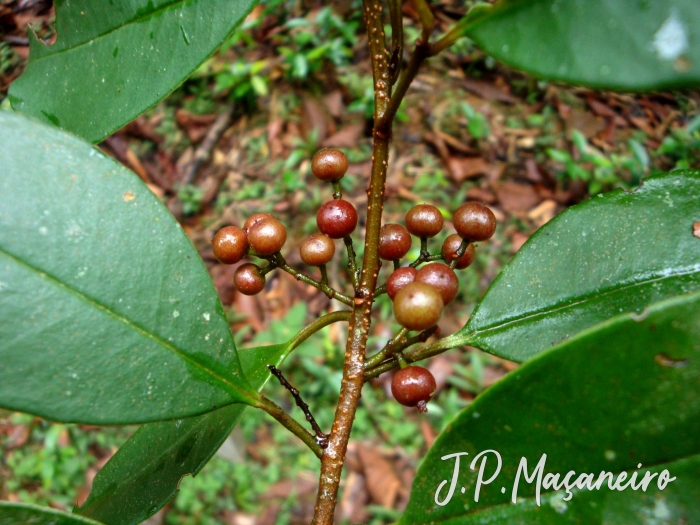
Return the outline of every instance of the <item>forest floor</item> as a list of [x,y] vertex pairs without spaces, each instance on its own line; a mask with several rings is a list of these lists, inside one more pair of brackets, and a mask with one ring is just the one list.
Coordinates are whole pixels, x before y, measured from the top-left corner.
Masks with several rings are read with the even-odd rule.
[[[284,274],[271,277],[264,292],[252,298],[236,293],[232,283],[234,267],[217,264],[209,243],[216,230],[226,224],[240,225],[252,212],[271,212],[288,226],[289,236],[284,252],[290,265],[299,266],[298,246],[315,228],[315,211],[332,193],[310,174],[310,159],[320,147],[333,146],[345,151],[352,165],[342,184],[346,196],[364,217],[364,194],[370,169],[373,98],[368,55],[357,0],[320,8],[315,2],[272,0],[254,10],[240,29],[183,85],[162,102],[98,146],[139,175],[177,217],[206,262],[230,319],[237,343],[242,347],[285,341],[312,318],[332,307],[325,295]],[[440,323],[442,336],[462,328],[475,302],[504,265],[536,229],[567,208],[605,190],[636,187],[644,177],[677,168],[700,167],[700,92],[668,92],[640,95],[599,92],[542,82],[498,64],[464,39],[423,67],[400,110],[391,147],[384,222],[401,222],[410,206],[423,201],[438,205],[446,217],[446,234],[451,233],[450,212],[467,199],[481,200],[493,209],[500,224],[495,238],[479,246],[476,262],[460,276],[460,294]],[[339,522],[388,524],[397,518],[406,504],[416,467],[439,431],[472,399],[516,366],[472,348],[461,348],[431,359],[428,366],[437,379],[439,391],[426,416],[400,406],[391,399],[388,373],[364,387],[361,409],[353,433],[338,512]],[[316,459],[268,417],[250,412],[202,474],[182,481],[180,494],[148,523],[260,525],[309,523],[316,490]],[[135,429],[52,424],[34,417],[0,411],[0,499],[33,502],[65,509],[86,498],[93,476]],[[330,428],[340,383],[345,331],[335,324],[300,347],[283,366],[289,381],[300,389],[323,428]],[[20,75],[28,57],[27,24],[47,43],[56,37],[51,2],[36,0],[0,0],[0,108],[7,108],[6,93],[11,82]],[[369,347],[382,345],[397,328],[386,296],[379,303]],[[439,29],[444,30],[464,11],[465,2],[435,1]],[[271,381],[265,392],[300,417],[286,392]],[[416,40],[415,13],[405,4],[407,43]],[[339,259],[329,268],[331,283],[345,283],[345,268]],[[359,247],[363,223],[355,235]]]

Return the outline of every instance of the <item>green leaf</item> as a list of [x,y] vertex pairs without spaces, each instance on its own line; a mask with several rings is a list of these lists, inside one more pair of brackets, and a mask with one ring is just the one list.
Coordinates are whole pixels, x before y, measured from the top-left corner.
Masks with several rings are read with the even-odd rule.
[[493,283],[462,330],[446,339],[451,347],[468,343],[507,359],[522,361],[584,329],[624,312],[642,311],[648,304],[700,288],[700,239],[693,236],[693,223],[700,219],[700,171],[685,171],[649,178],[634,192],[614,191],[588,200],[565,211],[538,230],[512,259]]
[[45,46],[30,32],[30,60],[24,73],[11,87],[9,96],[14,109],[61,127],[94,142],[99,141],[136,117],[170,93],[202,63],[238,25],[257,2],[253,0],[132,0],[127,2],[110,0],[75,0],[56,3],[58,39],[54,45]]
[[24,504],[4,502],[0,502],[0,525],[16,525],[20,524],[27,525],[100,525],[99,522],[77,516],[53,509]]
[[466,27],[466,33],[487,53],[509,65],[545,79],[557,80],[594,87],[630,91],[696,86],[700,80],[700,11],[695,0],[623,0],[503,0]]
[[[445,429],[435,442],[416,475],[410,502],[401,523],[435,523],[610,524],[648,523],[642,517],[664,503],[666,523],[693,523],[700,520],[700,510],[697,505],[700,479],[700,293],[695,293],[656,303],[641,317],[628,313],[598,325],[528,361],[482,394]],[[562,501],[567,487],[560,487],[557,495],[543,483],[541,491],[556,499],[546,499],[544,505],[564,513],[558,517],[547,508],[537,508],[531,499],[516,504],[523,514],[509,508],[516,476],[522,458],[526,458],[528,476],[546,453],[544,473],[560,474],[559,483],[573,470],[572,483],[582,474],[591,473],[596,481],[601,471],[617,473],[650,467],[669,469],[671,476],[682,476],[683,481],[671,483],[662,494],[635,492],[612,493],[606,489],[589,493],[582,490],[573,496],[574,503]],[[502,468],[491,484],[481,486],[478,502],[474,502],[477,472],[469,468],[477,453],[494,449],[502,457]],[[449,480],[437,497],[441,504],[445,502],[456,460],[440,458],[453,453],[463,453],[453,498],[442,507],[435,503],[436,490],[443,480]],[[538,484],[520,476],[517,498],[534,498]],[[488,480],[496,470],[496,454],[488,453],[483,480]]]
[[0,111],[0,158],[4,159],[0,181],[0,407],[27,412],[58,421],[103,424],[135,423],[197,415],[234,402],[254,402],[259,396],[244,378],[224,312],[201,258],[170,213],[137,176],[87,144],[66,133],[16,114]]
[[[79,514],[103,521],[111,525],[125,525],[141,523],[165,505],[177,493],[180,481],[186,475],[195,476],[213,456],[237,424],[245,409],[246,405],[234,404],[201,416],[173,421],[167,421],[144,425],[118,451],[95,477],[90,495],[82,507],[73,511]],[[293,347],[290,343],[240,350],[239,354],[244,372],[255,389],[261,390],[271,375],[267,367],[268,363],[278,366],[287,356]]]

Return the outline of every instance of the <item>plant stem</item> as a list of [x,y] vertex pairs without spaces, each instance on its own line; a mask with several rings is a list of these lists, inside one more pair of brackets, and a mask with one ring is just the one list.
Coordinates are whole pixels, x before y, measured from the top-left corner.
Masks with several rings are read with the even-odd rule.
[[351,311],[343,310],[330,313],[323,316],[304,328],[294,336],[291,340],[287,342],[287,347],[291,350],[298,346],[312,335],[330,324],[340,321],[348,321],[352,313]]
[[[408,364],[432,357],[453,348],[464,345],[469,343],[453,335],[439,340],[431,344],[412,349],[401,353]],[[366,380],[377,377],[386,372],[398,367],[398,362],[395,360],[390,360],[382,363],[375,367],[366,370],[365,375]],[[422,341],[414,341],[412,344]]]
[[348,262],[348,269],[351,275],[351,278],[353,285],[354,290],[357,290],[359,286],[359,273],[357,268],[356,255],[352,239],[350,236],[345,236],[343,240],[347,250]]
[[349,331],[340,394],[328,446],[323,453],[319,486],[312,525],[332,525],[342,469],[349,439],[364,381],[364,360],[371,319],[371,313],[379,268],[378,245],[384,196],[392,118],[384,118],[390,98],[389,68],[382,17],[382,6],[380,0],[363,0],[364,17],[366,22],[373,74],[375,101],[372,168],[368,193],[368,207],[364,256],[359,289],[356,289],[353,312],[349,322]]
[[268,365],[268,368],[275,377],[279,380],[280,384],[290,392],[294,399],[297,405],[303,412],[307,421],[309,422],[316,436],[316,441],[321,448],[326,448],[328,443],[328,436],[323,432],[313,416],[307,403],[304,402],[298,390],[291,385],[284,377],[280,370],[273,365]]
[[278,268],[285,271],[293,276],[298,280],[310,285],[320,290],[330,298],[335,299],[349,306],[353,306],[353,300],[348,296],[337,291],[326,284],[318,281],[299,272],[287,264],[285,259],[279,254],[275,254],[276,261],[275,263]]
[[268,398],[261,394],[259,400],[254,406],[265,411],[306,444],[314,453],[318,458],[323,459],[323,450],[317,441],[316,437],[301,426],[295,419],[290,416],[280,407]]

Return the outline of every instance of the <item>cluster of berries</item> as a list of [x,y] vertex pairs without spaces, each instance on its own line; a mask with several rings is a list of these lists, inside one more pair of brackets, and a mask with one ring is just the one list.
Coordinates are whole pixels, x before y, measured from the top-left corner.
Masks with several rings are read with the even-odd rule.
[[[433,205],[423,204],[416,205],[407,213],[404,226],[397,224],[385,224],[380,231],[378,254],[381,259],[393,262],[395,267],[386,284],[386,291],[393,302],[394,315],[399,324],[408,330],[421,331],[434,328],[442,314],[444,306],[454,300],[458,292],[459,282],[454,270],[467,268],[474,261],[475,251],[473,242],[487,240],[493,235],[497,221],[490,209],[480,203],[470,202],[459,207],[454,214],[453,221],[456,232],[445,239],[439,256],[430,256],[427,252],[427,241],[442,231],[444,223],[442,213]],[[320,180],[332,183],[334,188],[334,199],[322,205],[317,213],[317,224],[319,231],[303,241],[300,248],[301,260],[308,265],[323,268],[335,255],[334,239],[347,239],[357,227],[358,215],[354,205],[341,198],[339,182],[347,171],[348,161],[343,153],[334,149],[325,149],[317,153],[312,160],[312,173]],[[274,261],[287,240],[286,228],[275,218],[265,213],[256,213],[246,220],[242,229],[234,226],[223,227],[213,239],[213,251],[218,260],[226,264],[235,264],[249,254]],[[416,366],[405,366],[395,376],[392,383],[393,396],[402,404],[423,409],[437,387],[429,370]],[[242,294],[253,295],[262,291],[265,285],[265,275],[274,265],[262,269],[253,263],[245,263],[237,268],[234,277],[234,285]],[[399,267],[400,261],[411,249],[413,235],[421,240],[420,258],[409,266]],[[440,258],[445,262],[430,262]],[[424,261],[429,263],[417,269]]]
[[[218,231],[212,242],[213,252],[219,261],[226,264],[234,264],[250,253],[263,258],[277,254],[285,244],[287,236],[286,228],[276,219],[268,213],[256,213],[246,220],[242,229],[234,226],[227,226]],[[331,260],[335,253],[334,239],[339,239],[349,236],[356,228],[358,221],[358,215],[354,206],[347,201],[337,198],[322,205],[317,214],[317,223],[320,233],[316,233],[305,239],[300,248],[300,255],[303,262],[311,266],[323,266]],[[321,180],[337,183],[347,170],[348,162],[344,154],[338,150],[329,149],[320,151],[312,160],[312,170],[315,176]],[[263,290],[265,283],[265,275],[260,267],[252,263],[247,263],[240,266],[234,274],[234,284],[241,293],[253,296]]]
[[[464,204],[454,213],[453,222],[457,233],[448,236],[442,244],[441,257],[445,263],[432,262],[417,269],[412,265],[395,269],[387,281],[387,293],[392,300],[395,318],[405,329],[421,331],[435,326],[442,314],[444,306],[454,300],[458,292],[459,282],[454,270],[467,268],[474,261],[475,251],[473,242],[487,240],[495,233],[496,219],[490,209],[479,203],[474,202]],[[397,261],[409,252],[411,245],[411,234],[420,238],[422,247],[426,246],[427,239],[435,236],[443,229],[444,221],[441,212],[433,205],[421,204],[410,209],[405,220],[406,227],[396,224],[387,224],[380,229],[379,254],[382,259]],[[427,369],[419,366],[405,366],[392,379],[392,393],[397,401],[406,406],[415,406],[421,411],[427,411],[425,404],[435,392],[436,384],[434,377]]]

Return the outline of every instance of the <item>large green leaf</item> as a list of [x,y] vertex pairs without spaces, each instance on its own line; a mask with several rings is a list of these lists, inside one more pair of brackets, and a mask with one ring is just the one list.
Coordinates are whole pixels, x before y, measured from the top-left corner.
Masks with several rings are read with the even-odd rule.
[[[91,494],[81,509],[74,509],[77,513],[101,520],[110,525],[126,525],[139,523],[168,502],[177,492],[180,480],[187,475],[195,476],[212,457],[237,423],[245,409],[244,405],[232,405],[205,415],[181,420],[143,425],[110,460],[95,478]],[[308,327],[302,328],[307,308],[300,304],[291,309],[284,322],[272,323],[270,332],[261,338],[266,340],[268,336],[286,338],[302,327],[300,332],[283,345],[275,345],[239,350],[242,367],[251,384],[260,391],[271,376],[266,365],[271,364],[278,366],[290,353],[321,327],[347,318],[350,312],[337,312],[324,316]]]
[[623,90],[643,90],[697,86],[700,81],[700,12],[696,0],[503,0],[467,27],[467,34],[487,53],[513,67],[527,71],[539,77],[595,87]]
[[[642,318],[632,314],[622,315],[592,328],[530,360],[482,394],[444,430],[425,457],[415,479],[410,503],[400,523],[511,523],[505,517],[514,517],[514,523],[543,524],[573,523],[623,525],[647,522],[640,518],[644,512],[654,512],[655,505],[665,504],[665,523],[694,523],[700,519],[697,496],[700,482],[700,336],[700,292],[663,301],[650,307]],[[563,491],[545,503],[561,511],[570,506],[558,520],[550,510],[535,509],[532,499],[518,503],[526,515],[515,519],[516,511],[505,509],[511,499],[514,482],[521,458],[526,458],[529,476],[544,453],[546,457],[545,473],[559,473],[561,482],[569,471],[575,471],[574,481],[581,473],[591,473],[596,479],[601,471],[618,473],[643,467],[668,468],[673,476],[682,472],[691,479],[671,484],[656,498],[642,494],[613,495],[605,489],[593,494],[574,494],[575,505],[562,501]],[[478,502],[474,501],[477,472],[469,469],[475,455],[485,450],[497,450],[502,458],[502,469],[492,484],[481,486]],[[437,497],[444,504],[456,460],[440,458],[453,453],[468,453],[462,458],[453,498],[442,507],[435,503],[436,490],[443,480],[449,480]],[[527,483],[521,475],[517,497],[531,498],[536,495],[536,483]],[[483,479],[489,479],[495,471],[495,454],[489,452]],[[688,464],[674,462],[696,455]],[[542,493],[553,491],[543,486]]]
[[45,46],[30,32],[30,60],[24,73],[10,88],[10,99],[15,109],[59,126],[94,142],[99,141],[137,116],[163,98],[182,82],[211,54],[242,20],[258,1],[250,0],[74,0],[56,2],[58,39],[54,45]]
[[641,312],[647,304],[700,288],[700,239],[693,236],[693,223],[700,220],[700,171],[685,171],[646,179],[642,187],[630,193],[619,190],[593,198],[564,212],[538,230],[520,250],[492,284],[463,329],[445,341],[451,346],[470,344],[511,360],[522,361],[584,329],[624,312]]
[[[646,472],[655,475],[654,482],[665,469],[676,479],[663,492],[652,482],[646,492],[628,490],[621,492],[606,490],[592,492],[574,490],[572,498],[564,502],[565,491],[543,494],[538,507],[535,497],[520,498],[516,504],[506,503],[472,513],[440,521],[444,525],[554,525],[663,525],[700,523],[700,454],[688,458],[637,471],[637,480],[641,480]],[[435,523],[421,516],[407,516],[400,523]],[[632,476],[634,472],[627,472],[628,476]]]
[[[165,505],[176,494],[181,479],[187,475],[195,476],[213,456],[238,422],[247,406],[240,404],[234,404],[201,416],[173,421],[166,421],[144,425],[119,450],[95,477],[90,495],[82,507],[74,510],[79,514],[103,521],[110,525],[127,525],[140,523]],[[242,366],[251,384],[258,389],[262,388],[271,375],[266,365],[271,364],[277,366],[284,360],[291,349],[290,345],[273,345],[265,347],[239,350]]]
[[39,507],[33,505],[4,502],[0,502],[0,525],[100,525],[99,522],[77,516],[49,508]]
[[231,403],[254,401],[259,395],[244,378],[223,309],[200,257],[174,218],[138,177],[89,145],[66,133],[16,114],[0,112],[0,277],[0,407],[33,413],[53,420],[102,424],[136,423],[201,414]]

